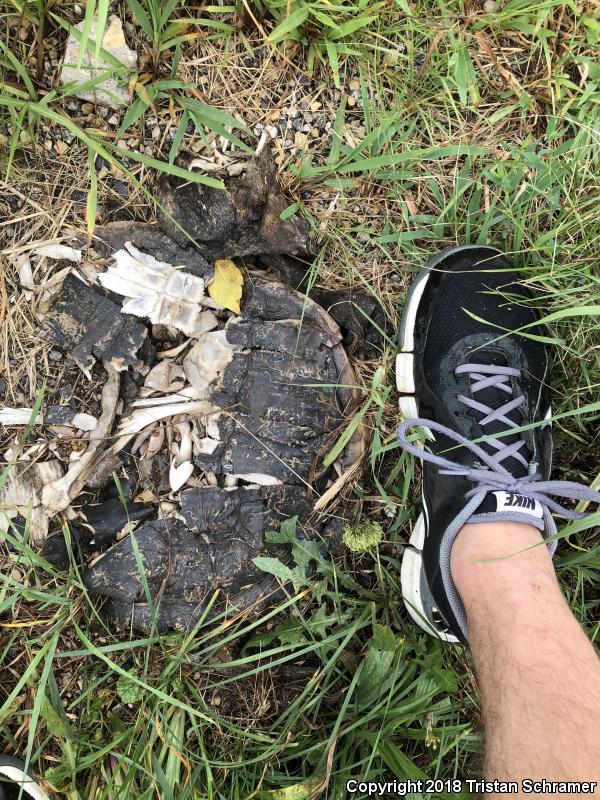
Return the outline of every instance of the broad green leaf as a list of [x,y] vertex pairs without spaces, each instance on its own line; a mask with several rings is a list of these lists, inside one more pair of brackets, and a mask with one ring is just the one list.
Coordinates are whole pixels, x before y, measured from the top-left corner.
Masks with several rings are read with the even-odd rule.
[[300,208],[302,204],[295,202],[283,210],[280,215],[280,220],[286,220],[293,216]]
[[117,693],[121,701],[126,704],[135,703],[139,701],[143,693],[136,674],[132,671],[130,676],[119,675],[116,686]]
[[291,581],[295,576],[290,568],[283,564],[280,560],[276,558],[260,556],[252,559],[253,563],[262,571],[273,575],[278,578],[283,582]]
[[387,650],[381,650],[370,644],[365,662],[363,663],[357,689],[358,694],[362,703],[366,705],[379,697],[384,688],[386,680],[389,676],[394,658],[394,652]]
[[389,626],[376,623],[373,628],[372,645],[378,649],[394,652],[397,643],[394,633]]

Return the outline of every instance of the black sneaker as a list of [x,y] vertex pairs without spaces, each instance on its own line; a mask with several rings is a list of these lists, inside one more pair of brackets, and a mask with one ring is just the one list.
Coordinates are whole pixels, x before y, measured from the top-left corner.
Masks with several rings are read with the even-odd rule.
[[[519,275],[499,249],[468,245],[451,248],[434,257],[417,277],[408,294],[400,329],[400,347],[396,367],[401,412],[405,420],[398,430],[399,445],[423,461],[423,508],[403,557],[401,575],[402,594],[409,613],[421,628],[445,640],[467,642],[466,614],[450,573],[450,550],[457,534],[466,522],[517,521],[535,525],[547,539],[557,533],[551,510],[572,519],[586,516],[565,510],[547,495],[600,501],[600,493],[574,483],[549,481],[552,457],[549,397],[546,384],[549,368],[548,348],[540,341],[510,332],[526,327],[526,334],[541,335],[530,293],[518,283]],[[425,448],[408,433],[418,425],[426,436]],[[541,423],[527,431],[510,431],[535,422]],[[547,543],[552,553],[557,542]],[[479,442],[483,437],[505,434]]]
[[0,800],[50,800],[49,796],[33,778],[25,770],[25,764],[21,761],[13,757],[0,753]]

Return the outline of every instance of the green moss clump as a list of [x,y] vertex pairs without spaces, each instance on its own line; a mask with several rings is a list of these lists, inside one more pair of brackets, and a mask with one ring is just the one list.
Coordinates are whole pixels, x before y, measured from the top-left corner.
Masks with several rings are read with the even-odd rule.
[[345,528],[343,532],[343,540],[346,546],[353,552],[357,553],[369,551],[377,547],[383,539],[383,531],[380,524],[367,520],[363,520]]

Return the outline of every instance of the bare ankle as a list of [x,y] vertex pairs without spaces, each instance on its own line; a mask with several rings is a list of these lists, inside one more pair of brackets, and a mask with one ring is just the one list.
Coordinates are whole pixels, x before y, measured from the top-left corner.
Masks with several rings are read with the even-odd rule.
[[528,588],[535,590],[541,582],[547,586],[558,589],[551,558],[540,532],[534,527],[523,523],[499,522],[497,523],[467,524],[460,531],[453,545],[451,556],[451,569],[453,578],[468,614],[473,601],[484,606],[487,597],[495,604],[501,595],[509,596],[511,592],[526,593]]

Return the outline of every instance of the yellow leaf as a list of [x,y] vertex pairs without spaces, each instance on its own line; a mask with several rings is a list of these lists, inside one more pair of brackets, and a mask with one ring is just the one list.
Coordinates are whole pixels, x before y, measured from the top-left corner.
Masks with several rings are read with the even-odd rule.
[[237,314],[241,314],[240,301],[242,296],[243,280],[243,276],[239,268],[229,259],[221,259],[214,262],[214,277],[212,282],[208,287],[209,296],[217,303],[223,307],[232,311]]

